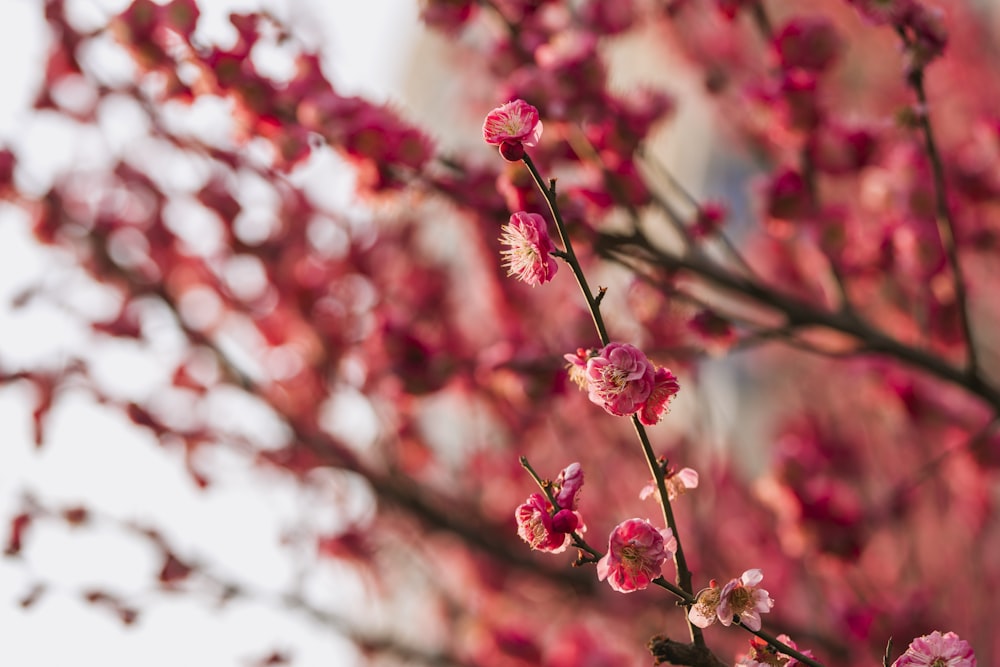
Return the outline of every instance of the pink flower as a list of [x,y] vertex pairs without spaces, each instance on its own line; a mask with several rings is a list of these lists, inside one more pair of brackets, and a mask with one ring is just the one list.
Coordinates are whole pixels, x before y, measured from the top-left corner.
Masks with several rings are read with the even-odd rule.
[[511,216],[509,223],[502,228],[501,242],[510,248],[501,252],[509,276],[515,276],[520,280],[534,286],[544,283],[552,279],[558,268],[557,262],[550,254],[555,248],[548,234],[546,222],[539,214],[517,212]]
[[723,625],[728,626],[733,623],[735,617],[739,617],[740,623],[753,630],[760,630],[761,626],[760,614],[769,612],[774,603],[767,591],[757,587],[763,577],[761,569],[752,569],[744,572],[740,578],[731,580],[720,590],[713,579],[709,588],[704,589],[697,594],[695,604],[689,609],[688,618],[696,626],[704,628],[719,620]]
[[[697,488],[699,481],[699,474],[693,469],[685,467],[679,470],[669,470],[664,480],[669,502],[672,501],[684,494],[687,490]],[[657,493],[657,489],[655,480],[651,480],[640,492],[639,497],[643,500]]]
[[917,638],[912,641],[904,654],[893,663],[893,667],[976,667],[977,661],[974,653],[969,643],[961,639],[954,632],[948,632],[942,635],[939,631],[935,631],[930,634]]
[[712,579],[708,588],[703,589],[697,594],[695,603],[689,608],[688,617],[692,624],[701,628],[706,628],[715,622],[718,617],[717,612],[720,600],[720,590],[715,580]]
[[534,493],[528,497],[526,501],[516,509],[515,516],[518,527],[518,535],[535,550],[553,553],[561,553],[567,548],[571,540],[569,533],[557,531],[553,525],[553,520],[550,514],[552,507],[546,498],[540,493]]
[[676,551],[677,543],[670,529],[657,530],[649,521],[636,518],[621,522],[610,534],[608,551],[597,564],[597,573],[600,581],[607,580],[614,590],[624,593],[645,589],[652,580],[660,576],[664,562]]
[[[765,641],[753,636],[750,640],[750,649],[748,655],[739,659],[735,667],[794,667],[801,664],[797,659],[788,656],[779,652]],[[799,650],[795,642],[786,634],[777,635],[778,640],[793,649]],[[808,657],[813,657],[812,651],[806,650],[801,653]]]
[[541,135],[543,127],[536,108],[520,99],[516,99],[492,110],[486,117],[483,127],[483,136],[486,143],[499,146],[500,154],[509,161],[517,161],[524,157],[524,146],[531,147],[536,145]]
[[738,617],[741,623],[752,630],[761,630],[761,619],[760,614],[769,612],[774,604],[767,591],[757,587],[763,577],[761,569],[752,569],[744,572],[740,578],[731,580],[722,589],[720,593],[717,614],[719,620],[723,625],[728,626]]
[[653,390],[656,374],[654,367],[641,350],[629,344],[610,343],[594,356],[588,359],[586,371],[588,394],[590,400],[612,414],[619,416],[631,415],[642,409]]
[[561,509],[575,510],[577,507],[578,498],[584,482],[584,476],[581,465],[577,462],[574,462],[561,471],[554,483],[554,495],[556,502]]
[[679,390],[679,384],[676,378],[669,369],[661,367],[655,370],[652,390],[639,412],[639,419],[642,424],[652,426],[658,423],[666,411],[670,400]]

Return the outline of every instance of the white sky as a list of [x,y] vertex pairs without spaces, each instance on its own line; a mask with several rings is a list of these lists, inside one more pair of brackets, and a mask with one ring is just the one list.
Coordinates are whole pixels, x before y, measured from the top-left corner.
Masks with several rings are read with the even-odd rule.
[[[234,602],[220,612],[193,595],[162,596],[152,590],[160,564],[153,551],[134,538],[109,529],[73,531],[43,523],[30,535],[24,559],[0,558],[0,663],[20,667],[67,665],[135,666],[246,665],[278,649],[290,651],[296,666],[360,665],[343,639],[295,614],[252,603]],[[0,518],[12,517],[24,491],[32,491],[49,504],[81,504],[123,520],[139,520],[160,528],[182,555],[205,555],[226,568],[221,574],[265,591],[279,591],[295,580],[294,559],[279,543],[283,532],[304,520],[332,527],[338,519],[329,511],[315,510],[323,500],[300,490],[282,477],[254,469],[238,456],[217,453],[208,468],[215,482],[208,492],[197,490],[185,471],[178,451],[163,448],[118,413],[99,407],[83,392],[67,392],[52,413],[43,449],[35,450],[31,428],[32,395],[25,386],[0,387]],[[64,312],[41,299],[15,312],[9,308],[11,298],[39,281],[54,288],[71,308],[107,309],[109,298],[60,256],[33,243],[26,218],[7,207],[0,207],[0,357],[9,363],[58,365],[60,360],[79,355],[90,356],[112,389],[142,392],[156,385],[164,372],[163,360],[177,354],[177,343],[166,336],[147,349],[125,345],[98,349]],[[395,65],[416,15],[416,0],[293,0],[267,3],[331,51],[339,90],[382,100],[392,95]],[[2,0],[0,12],[0,144],[14,141],[39,169],[67,164],[80,154],[65,147],[67,137],[46,126],[42,132],[27,113],[40,78],[44,44],[41,0]],[[348,612],[364,598],[362,587],[330,567],[320,567],[309,591],[316,599]],[[80,601],[80,589],[102,588],[136,602],[143,613],[135,627],[126,628],[110,613]],[[256,1],[202,0],[206,20],[220,25],[229,8],[251,9]],[[118,1],[80,0],[73,4],[83,19],[124,4]],[[52,591],[27,611],[16,604],[38,581],[52,585]],[[217,410],[239,410],[238,419],[252,421],[256,413],[222,401]],[[263,415],[254,431],[273,429]],[[7,524],[0,526],[0,539],[6,540]]]

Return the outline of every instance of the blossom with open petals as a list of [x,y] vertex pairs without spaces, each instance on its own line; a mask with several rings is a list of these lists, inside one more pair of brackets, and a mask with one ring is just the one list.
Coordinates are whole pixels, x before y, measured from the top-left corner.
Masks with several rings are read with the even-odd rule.
[[533,549],[553,553],[561,553],[567,548],[571,540],[569,533],[558,531],[553,524],[553,519],[550,513],[552,506],[542,493],[534,493],[528,497],[526,501],[516,509],[515,516],[518,528],[518,534]]
[[976,667],[977,661],[974,653],[969,643],[961,639],[953,632],[942,633],[937,630],[929,634],[919,637],[912,641],[905,652],[893,663],[893,667]]
[[483,137],[487,144],[498,146],[502,156],[509,161],[517,161],[524,157],[524,146],[531,147],[536,145],[542,133],[542,126],[537,109],[523,100],[517,99],[493,109],[486,117],[483,127]]
[[635,518],[620,523],[612,532],[609,538],[608,552],[601,558],[596,567],[599,580],[607,580],[614,590],[624,593],[645,589],[653,579],[659,578],[663,566],[668,557],[672,557],[677,547],[677,542],[670,528],[658,530],[649,521]]
[[627,343],[610,343],[587,361],[586,373],[588,394],[590,400],[612,414],[619,416],[629,416],[642,409],[654,388],[656,372],[653,365],[642,351]]
[[706,628],[717,620],[718,617],[717,612],[720,600],[720,590],[714,578],[710,583],[709,587],[701,590],[695,597],[695,603],[688,609],[688,617],[692,624],[701,628]]
[[549,236],[545,220],[538,214],[522,212],[516,212],[511,217],[508,225],[503,226],[500,241],[509,248],[501,251],[508,274],[532,286],[542,284],[552,279],[558,268],[557,260],[549,254],[556,249]]
[[762,571],[758,569],[752,569],[744,572],[740,578],[731,580],[720,591],[717,613],[718,619],[723,625],[729,626],[737,616],[741,623],[752,630],[758,631],[761,627],[761,619],[760,614],[769,612],[774,604],[767,591],[758,587],[763,577]]
[[648,426],[652,426],[658,423],[667,409],[669,401],[679,390],[679,384],[676,378],[668,369],[661,367],[656,369],[651,392],[639,411],[638,415],[641,423]]

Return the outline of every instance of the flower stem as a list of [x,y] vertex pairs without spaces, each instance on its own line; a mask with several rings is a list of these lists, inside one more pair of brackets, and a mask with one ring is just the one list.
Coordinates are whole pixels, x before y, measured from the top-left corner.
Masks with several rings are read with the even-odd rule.
[[[655,481],[661,503],[664,519],[667,525],[671,530],[676,541],[677,548],[674,554],[674,561],[677,574],[677,582],[682,591],[689,597],[693,597],[692,575],[687,565],[678,529],[666,488],[663,470],[658,463],[644,427],[636,415],[632,415],[632,422],[640,441],[645,458]],[[699,646],[704,646],[704,639],[700,628],[694,625],[685,615],[691,638],[694,643]]]
[[[969,311],[966,284],[963,278],[958,253],[955,225],[948,203],[943,164],[936,142],[930,120],[927,96],[924,81],[924,67],[920,66],[910,71],[907,77],[907,82],[917,98],[918,108],[917,118],[920,130],[924,140],[926,154],[931,166],[934,188],[937,230],[952,276],[956,303],[966,347],[966,371],[970,378],[978,378],[979,370],[977,354]],[[912,48],[912,41],[903,28],[897,28],[897,33],[906,48]]]
[[[610,341],[600,310],[600,301],[606,292],[603,288],[596,297],[591,291],[575,253],[559,209],[556,197],[555,179],[545,183],[529,155],[525,154],[523,161],[548,205],[564,247],[563,257],[572,270],[585,297],[601,342],[606,346]],[[685,559],[676,523],[667,494],[663,473],[659,466],[645,430],[637,416],[633,415],[632,420],[647,462],[657,486],[661,500],[664,519],[677,541],[677,547],[674,557],[679,588],[683,594],[681,598],[686,601],[693,596],[692,576]],[[700,628],[692,624],[685,613],[692,641],[699,646],[704,646],[704,639]],[[522,457],[522,466],[527,462]],[[540,483],[537,476],[532,476]]]
[[523,160],[538,188],[546,200],[564,248],[562,255],[564,259],[570,267],[585,297],[602,345],[608,345],[610,341],[600,310],[599,296],[595,297],[589,286],[575,253],[563,220],[559,211],[556,199],[556,190],[554,178],[546,185],[529,155],[525,154]]

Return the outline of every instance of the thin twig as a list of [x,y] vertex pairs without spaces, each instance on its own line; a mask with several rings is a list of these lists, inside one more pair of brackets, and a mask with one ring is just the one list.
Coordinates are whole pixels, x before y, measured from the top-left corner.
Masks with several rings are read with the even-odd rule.
[[[912,69],[906,78],[917,99],[918,107],[916,116],[924,140],[927,156],[931,165],[935,198],[935,217],[937,229],[952,275],[956,302],[959,312],[963,334],[966,345],[966,370],[969,375],[975,377],[979,372],[977,352],[969,312],[966,284],[962,275],[957,246],[956,227],[947,200],[947,193],[943,165],[930,120],[928,102],[924,81],[924,68],[920,66]],[[897,32],[905,47],[909,49],[914,46],[903,28],[897,26]]]

